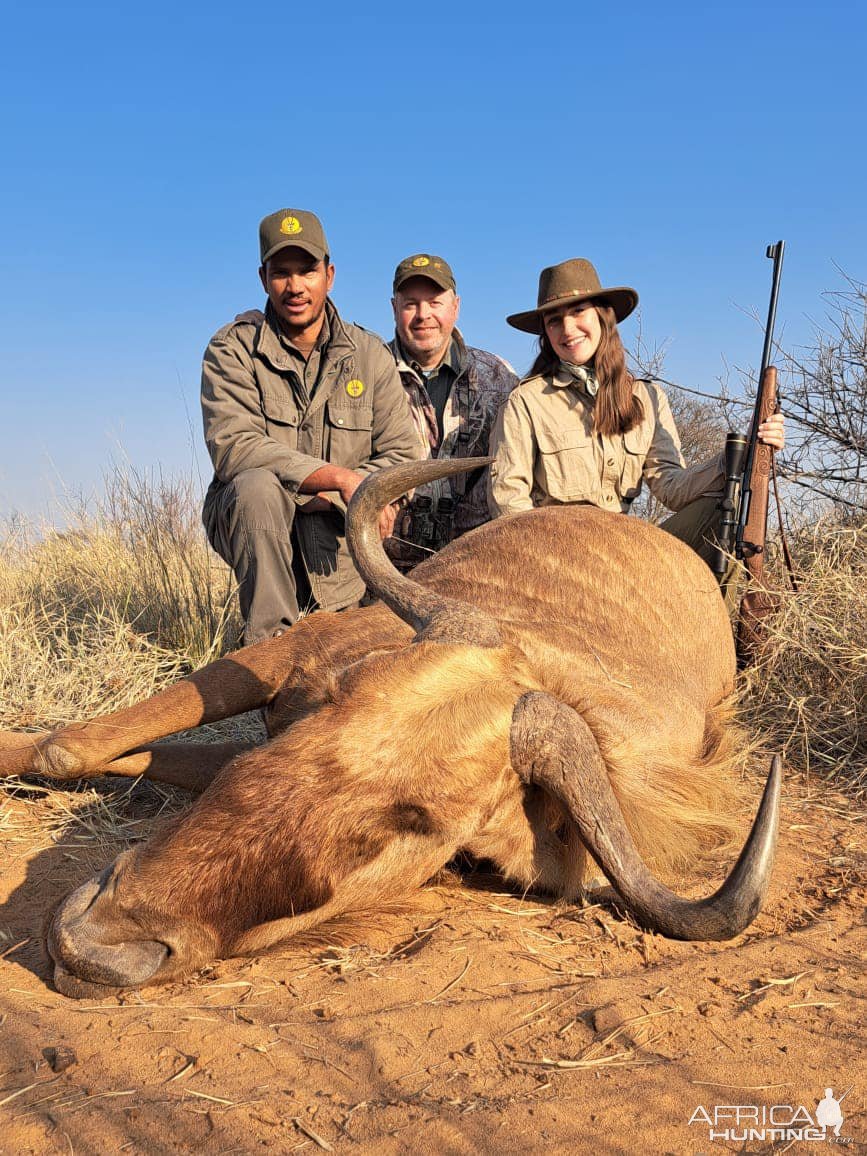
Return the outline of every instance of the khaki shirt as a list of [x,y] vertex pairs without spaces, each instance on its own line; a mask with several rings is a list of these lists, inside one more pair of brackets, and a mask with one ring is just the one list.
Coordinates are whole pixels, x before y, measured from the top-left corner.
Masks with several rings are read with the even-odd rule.
[[[297,489],[308,476],[323,465],[340,465],[364,474],[421,457],[406,396],[391,353],[380,338],[342,320],[330,300],[327,304],[328,343],[316,351],[320,361],[315,374],[300,376],[304,359],[282,341],[271,312],[248,311],[214,335],[205,352],[201,396],[205,439],[216,472],[205,501],[205,520],[221,489],[243,471],[262,468],[273,472],[299,503],[310,500]],[[315,599],[324,609],[338,609],[360,599],[365,587],[353,564],[345,539],[344,504],[337,492],[327,494],[335,509],[326,513],[305,515],[295,520],[301,556]]]
[[522,381],[506,401],[492,434],[491,451],[496,457],[490,471],[489,503],[493,517],[545,505],[587,502],[612,511],[627,512],[646,481],[652,494],[671,510],[678,511],[697,498],[722,492],[724,477],[724,451],[705,462],[686,468],[669,402],[661,387],[652,381],[636,380],[633,388],[643,407],[643,420],[626,434],[609,437],[593,432],[593,401],[571,376],[560,370],[556,375],[536,376]]

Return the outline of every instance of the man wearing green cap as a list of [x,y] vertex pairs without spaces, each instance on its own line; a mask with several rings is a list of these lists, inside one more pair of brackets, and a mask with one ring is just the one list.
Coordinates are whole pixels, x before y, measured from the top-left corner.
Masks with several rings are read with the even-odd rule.
[[[419,457],[432,458],[487,456],[490,433],[498,411],[518,380],[510,366],[498,356],[466,345],[456,325],[460,304],[452,269],[442,257],[419,252],[402,260],[394,273],[392,304],[397,332],[391,345],[415,424]],[[385,545],[392,562],[405,572],[461,534],[488,520],[486,469],[420,486],[398,516],[393,536]]]
[[[379,338],[341,319],[328,295],[335,275],[322,225],[313,213],[288,208],[269,215],[260,222],[260,279],[268,297],[264,313],[256,310],[242,314],[215,334],[204,353],[202,401],[205,439],[216,471],[204,503],[203,519],[211,544],[233,569],[238,582],[245,645],[279,633],[296,621],[302,609],[339,610],[358,603],[365,591],[346,544],[344,517],[347,503],[367,473],[420,457],[405,394],[389,350]],[[383,538],[391,532],[395,511],[388,507],[379,524]]]

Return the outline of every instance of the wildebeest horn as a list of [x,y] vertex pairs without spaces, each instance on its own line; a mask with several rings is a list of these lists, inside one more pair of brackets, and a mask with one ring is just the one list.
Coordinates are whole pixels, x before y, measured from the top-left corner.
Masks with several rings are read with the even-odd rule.
[[766,894],[776,845],[782,761],[775,755],[753,829],[732,872],[713,896],[694,902],[677,896],[653,877],[639,855],[609,781],[604,761],[589,727],[575,710],[550,696],[533,692],[521,697],[514,710],[511,732],[511,755],[513,767],[523,780],[540,785],[560,801],[579,829],[582,840],[640,925],[674,938],[690,940],[716,940],[732,938],[747,927],[760,910]]
[[380,513],[386,505],[421,484],[481,468],[489,464],[493,458],[459,458],[406,463],[378,471],[365,480],[355,492],[347,510],[347,540],[359,571],[373,594],[381,599],[401,618],[414,628],[421,639],[445,642],[464,642],[481,646],[501,646],[502,639],[497,626],[492,618],[468,604],[445,597],[399,573],[388,559],[379,536],[378,523]]
[[48,935],[48,950],[55,964],[55,984],[62,993],[77,996],[88,994],[87,987],[92,983],[103,995],[112,989],[116,991],[144,985],[159,969],[170,951],[166,943],[150,940],[137,940],[114,943],[103,941],[99,921],[91,917],[90,908],[102,889],[107,872],[78,887],[60,907],[51,923]]

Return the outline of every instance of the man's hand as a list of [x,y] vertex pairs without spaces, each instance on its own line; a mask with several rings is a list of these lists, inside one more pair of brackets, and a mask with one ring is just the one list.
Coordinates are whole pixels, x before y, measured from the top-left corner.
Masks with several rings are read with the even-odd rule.
[[394,504],[389,504],[381,511],[379,521],[379,531],[381,540],[384,540],[392,535],[398,511],[398,506]]
[[[379,521],[379,531],[381,540],[384,540],[392,535],[398,511],[397,505],[388,505],[381,511]],[[300,514],[326,513],[333,508],[332,504],[324,494],[319,494],[297,507]]]
[[325,494],[317,494],[306,502],[298,504],[297,508],[299,513],[303,514],[324,513],[328,512],[334,507]]
[[758,430],[758,436],[759,440],[777,450],[783,450],[785,446],[784,414],[778,412],[773,414],[765,421],[760,424]]
[[[299,512],[308,514],[326,512],[332,505],[322,491],[336,490],[347,505],[366,475],[343,467],[335,466],[326,466],[319,468],[302,481],[299,487],[299,493],[315,495],[311,500],[299,506]],[[379,531],[382,541],[391,536],[398,511],[397,505],[388,505],[381,511],[379,519]]]
[[367,475],[340,466],[328,465],[319,468],[302,481],[298,488],[300,493],[320,495],[324,491],[338,491],[347,506],[355,491]]

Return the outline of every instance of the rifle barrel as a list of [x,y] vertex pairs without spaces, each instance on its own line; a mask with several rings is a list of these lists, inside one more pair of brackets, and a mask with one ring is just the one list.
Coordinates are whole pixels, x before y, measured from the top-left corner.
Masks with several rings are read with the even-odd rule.
[[766,374],[770,361],[785,245],[785,241],[781,240],[766,248],[766,257],[773,260],[772,284],[767,322],[765,332],[760,374],[758,379],[756,399],[745,458],[739,515],[735,537],[736,555],[742,558],[744,529],[747,520],[752,490],[752,474],[758,436],[758,427],[761,422],[762,403]]
[[785,241],[781,240],[776,243],[768,246],[765,255],[774,262],[772,277],[772,287],[766,326],[759,381],[759,388],[770,361],[778,299],[785,245]]

